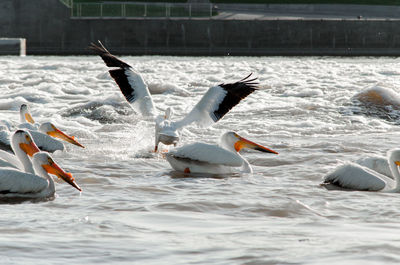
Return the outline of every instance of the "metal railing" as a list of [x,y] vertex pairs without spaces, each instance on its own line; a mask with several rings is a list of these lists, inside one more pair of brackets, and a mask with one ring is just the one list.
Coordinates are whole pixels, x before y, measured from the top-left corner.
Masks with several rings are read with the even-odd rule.
[[83,17],[103,17],[107,18],[112,17],[120,18],[133,17],[163,17],[167,18],[172,17],[211,17],[218,14],[216,7],[211,4],[200,4],[178,3],[142,3],[138,2],[134,3],[72,3],[71,8],[71,16],[76,18]]
[[60,0],[61,2],[62,3],[69,8],[71,8],[73,4],[73,0]]

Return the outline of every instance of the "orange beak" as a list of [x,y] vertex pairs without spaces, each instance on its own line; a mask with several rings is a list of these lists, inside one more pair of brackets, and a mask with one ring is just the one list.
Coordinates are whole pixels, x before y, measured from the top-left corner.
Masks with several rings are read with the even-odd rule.
[[26,121],[27,121],[32,124],[36,123],[35,122],[31,115],[29,114],[31,113],[25,113],[25,117]]
[[48,164],[41,166],[50,174],[52,174],[62,179],[80,191],[82,191],[82,190],[75,181],[75,180],[70,172],[69,174],[62,169],[55,163],[53,162],[52,164]]
[[237,152],[239,152],[241,149],[246,148],[257,150],[263,152],[278,154],[278,152],[263,146],[255,143],[240,136],[239,135],[239,140],[235,143],[234,147]]
[[28,155],[31,157],[36,153],[41,151],[40,150],[37,146],[33,141],[29,141],[31,142],[29,144],[23,143],[21,143],[19,144],[21,149]]
[[76,145],[80,147],[85,148],[85,147],[78,142],[75,138],[74,136],[70,136],[64,133],[60,130],[54,127],[54,130],[52,131],[47,132],[47,134],[53,137],[58,138],[59,138],[72,144]]

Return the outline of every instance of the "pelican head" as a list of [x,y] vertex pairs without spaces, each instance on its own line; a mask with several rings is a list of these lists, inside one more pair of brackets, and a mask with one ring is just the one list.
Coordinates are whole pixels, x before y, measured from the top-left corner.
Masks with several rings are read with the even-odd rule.
[[12,148],[16,154],[16,155],[21,154],[21,150],[29,156],[32,157],[35,153],[40,152],[40,150],[35,143],[34,143],[30,134],[28,131],[21,130],[17,130],[13,135],[11,140],[11,144]]
[[263,152],[278,154],[278,152],[253,142],[242,137],[236,133],[232,131],[224,133],[221,137],[221,145],[229,150],[234,150],[238,153],[241,149],[246,148],[257,150]]
[[35,171],[36,172],[51,174],[56,176],[68,183],[80,191],[82,191],[82,190],[75,181],[71,173],[67,173],[61,168],[58,165],[47,152],[37,152],[33,157],[33,164]]
[[56,126],[49,122],[45,122],[39,127],[39,131],[41,132],[49,135],[56,138],[59,138],[72,144],[76,145],[80,147],[85,148],[85,147],[78,142],[74,137],[75,136],[70,136],[66,134],[57,128]]
[[23,103],[20,107],[20,122],[23,123],[28,122],[32,124],[36,123],[35,122],[30,113],[30,110],[28,105],[24,104]]
[[389,163],[393,162],[395,165],[400,167],[400,149],[392,149],[387,152],[387,155]]

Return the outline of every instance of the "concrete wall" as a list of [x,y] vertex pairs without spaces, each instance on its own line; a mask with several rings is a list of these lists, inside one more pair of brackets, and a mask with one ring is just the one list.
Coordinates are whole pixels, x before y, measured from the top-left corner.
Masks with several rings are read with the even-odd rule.
[[0,55],[16,55],[25,56],[26,54],[26,39],[20,38],[0,38]]
[[400,20],[242,20],[184,19],[71,19],[69,9],[56,0],[2,0],[0,4],[0,37],[26,38],[27,44],[27,54],[91,54],[87,48],[88,44],[99,39],[113,52],[117,54],[161,54],[184,55],[337,55],[400,55]]
[[400,6],[381,6],[373,5],[375,6],[366,5],[334,4],[254,4],[250,5],[246,4],[218,4],[219,9],[228,10],[233,10],[263,12],[274,14],[300,14],[304,15],[323,14],[327,16],[346,16],[355,18],[360,15],[369,17],[394,18],[400,18]]

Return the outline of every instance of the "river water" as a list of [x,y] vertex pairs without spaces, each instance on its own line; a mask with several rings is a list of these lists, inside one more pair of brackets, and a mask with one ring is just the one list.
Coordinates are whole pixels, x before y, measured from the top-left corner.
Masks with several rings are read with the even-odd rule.
[[29,103],[33,117],[39,122],[52,121],[61,129],[76,137],[86,148],[66,145],[66,151],[54,153],[53,158],[65,169],[71,172],[82,189],[82,194],[65,183],[57,182],[57,196],[51,201],[1,204],[0,227],[0,264],[389,264],[400,263],[400,241],[397,232],[400,227],[400,198],[398,194],[363,192],[329,191],[319,186],[324,175],[344,162],[375,155],[385,155],[388,150],[398,145],[400,128],[394,116],[374,115],[354,101],[353,96],[364,89],[376,86],[388,87],[397,90],[400,86],[400,60],[395,58],[271,57],[171,57],[151,56],[122,58],[142,73],[154,95],[155,104],[160,111],[172,105],[176,119],[183,117],[210,86],[239,80],[252,72],[259,80],[261,88],[244,100],[213,127],[202,129],[192,125],[183,130],[181,144],[199,141],[214,143],[224,131],[233,130],[251,140],[278,151],[279,155],[249,151],[242,153],[253,166],[254,173],[217,176],[186,177],[173,171],[162,155],[150,152],[154,147],[154,124],[137,116],[126,102],[99,57],[0,57],[0,119],[14,125],[19,123],[18,109],[21,103]]

